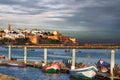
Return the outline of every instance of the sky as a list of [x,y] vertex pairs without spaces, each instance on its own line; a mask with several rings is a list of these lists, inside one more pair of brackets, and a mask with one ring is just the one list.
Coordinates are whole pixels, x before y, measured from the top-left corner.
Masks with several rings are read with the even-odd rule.
[[40,29],[57,30],[69,36],[78,38],[80,40],[90,40],[94,42],[94,40],[107,40],[116,41],[120,42],[120,36],[119,38],[120,30],[120,0],[0,0],[0,27],[5,28],[6,28],[7,24],[10,23],[13,29],[16,28],[23,28],[31,29],[35,28]]

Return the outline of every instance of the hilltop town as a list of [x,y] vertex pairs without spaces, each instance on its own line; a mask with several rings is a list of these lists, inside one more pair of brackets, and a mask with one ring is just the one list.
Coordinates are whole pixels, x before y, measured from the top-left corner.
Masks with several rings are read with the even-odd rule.
[[55,31],[51,32],[42,30],[34,29],[31,30],[23,29],[12,30],[11,27],[11,26],[9,23],[7,29],[3,30],[4,29],[0,29],[0,44],[5,44],[9,45],[7,44],[23,45],[28,45],[32,44],[32,45],[47,44],[78,44],[78,43],[75,38],[71,38],[68,36],[66,36],[62,34],[58,31]]

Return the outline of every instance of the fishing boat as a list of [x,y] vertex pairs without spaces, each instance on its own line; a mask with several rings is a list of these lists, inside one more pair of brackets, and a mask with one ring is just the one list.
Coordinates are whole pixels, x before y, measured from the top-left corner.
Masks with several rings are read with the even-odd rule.
[[76,53],[81,53],[81,50],[76,49]]
[[65,52],[70,52],[70,49],[65,49]]
[[99,61],[97,63],[97,67],[99,71],[99,72],[108,73],[110,72],[110,64],[105,61],[101,59],[99,59]]
[[43,67],[42,70],[43,72],[48,73],[59,73],[60,71],[60,64],[56,62],[54,63],[52,63]]
[[[98,69],[98,74],[97,72],[96,78],[98,80],[97,78],[99,78],[99,80],[106,80],[110,80],[111,76],[110,71],[110,64],[102,59],[99,59],[99,60],[96,65]],[[117,65],[116,64],[113,70],[114,77],[112,78],[116,78],[112,80],[120,80],[120,67]],[[105,78],[106,76],[106,79]]]
[[16,62],[8,61],[7,64],[7,66],[20,67],[26,67],[26,65],[22,62]]
[[5,55],[1,55],[0,58],[1,59],[5,59]]
[[18,59],[16,58],[11,58],[12,61],[16,61]]
[[120,78],[120,67],[116,66],[114,69],[114,76],[116,76]]
[[72,78],[79,79],[85,80],[83,79],[88,80],[92,80],[95,76],[98,70],[97,69],[95,66],[90,66],[88,67],[81,68],[77,69],[74,69],[70,70],[70,74]]

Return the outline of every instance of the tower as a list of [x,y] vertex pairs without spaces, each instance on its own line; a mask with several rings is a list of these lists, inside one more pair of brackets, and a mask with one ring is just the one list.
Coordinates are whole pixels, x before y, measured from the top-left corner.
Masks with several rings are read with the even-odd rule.
[[11,25],[9,23],[8,25],[8,31],[12,30],[11,29]]

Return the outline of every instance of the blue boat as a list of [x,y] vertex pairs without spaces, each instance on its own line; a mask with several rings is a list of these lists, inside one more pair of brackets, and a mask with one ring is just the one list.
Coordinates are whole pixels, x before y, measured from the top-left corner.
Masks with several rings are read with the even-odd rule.
[[109,73],[110,71],[110,64],[105,61],[101,59],[97,62],[97,65],[96,63],[98,70],[99,68],[100,73],[101,72],[107,73],[105,72]]

